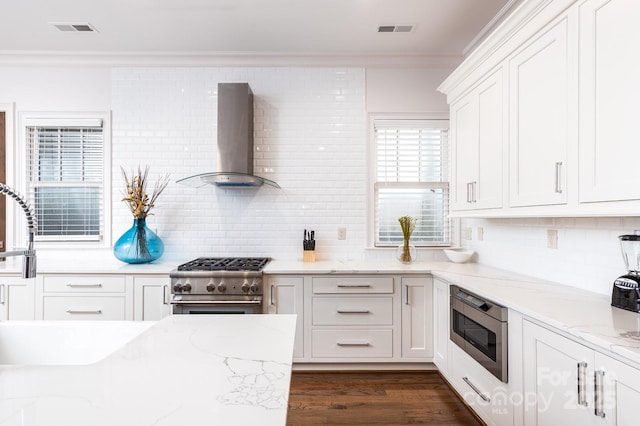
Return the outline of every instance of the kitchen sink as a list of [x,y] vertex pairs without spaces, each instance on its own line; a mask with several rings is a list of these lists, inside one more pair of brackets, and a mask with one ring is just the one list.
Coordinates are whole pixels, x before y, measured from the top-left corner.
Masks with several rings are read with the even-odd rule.
[[155,324],[155,322],[113,321],[8,321],[0,323],[0,365],[82,365],[91,364],[101,360],[126,344]]

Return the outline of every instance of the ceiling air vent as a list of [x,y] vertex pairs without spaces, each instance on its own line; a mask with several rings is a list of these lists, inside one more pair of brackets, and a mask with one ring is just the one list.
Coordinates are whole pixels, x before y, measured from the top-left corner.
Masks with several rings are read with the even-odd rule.
[[98,32],[91,24],[87,23],[50,23],[60,31],[67,32]]
[[378,27],[377,32],[382,33],[408,33],[413,31],[414,27],[414,25],[382,25]]

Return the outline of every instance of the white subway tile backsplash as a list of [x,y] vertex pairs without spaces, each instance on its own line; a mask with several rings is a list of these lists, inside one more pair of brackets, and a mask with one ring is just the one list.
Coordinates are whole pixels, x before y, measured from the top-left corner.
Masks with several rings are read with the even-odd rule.
[[[480,263],[578,287],[604,294],[610,294],[613,281],[616,277],[626,272],[617,236],[629,233],[640,226],[640,218],[556,218],[551,221],[545,218],[509,219],[462,219],[462,227],[484,227],[484,241],[471,240],[463,242],[465,246],[476,251]],[[546,232],[551,226],[558,231],[558,249],[546,249]]]
[[[364,70],[357,68],[116,68],[112,70],[113,148],[113,200],[121,199],[121,165],[128,169],[143,165],[151,166],[151,179],[169,172],[173,180],[158,200],[153,216],[148,218],[149,227],[157,228],[165,243],[167,255],[184,258],[206,255],[240,255],[271,256],[294,259],[300,257],[301,235],[304,228],[316,230],[319,257],[325,259],[358,258],[362,256],[366,233],[366,172],[367,132],[364,109]],[[255,170],[283,186],[280,190],[269,187],[231,190],[212,187],[193,188],[176,184],[175,180],[195,174],[216,170],[216,95],[218,82],[248,82],[254,92]],[[127,209],[115,202],[113,210],[113,232],[115,239],[129,227],[132,219]],[[349,240],[339,242],[333,240],[336,224],[349,224]]]

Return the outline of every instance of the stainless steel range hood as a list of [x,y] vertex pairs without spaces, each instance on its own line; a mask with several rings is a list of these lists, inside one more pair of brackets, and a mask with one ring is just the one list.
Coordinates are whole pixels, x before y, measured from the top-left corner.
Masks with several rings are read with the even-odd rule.
[[216,172],[205,173],[178,180],[179,183],[194,187],[198,187],[209,184],[224,187],[256,187],[265,184],[280,188],[277,183],[265,178],[253,174],[253,93],[247,83],[218,83],[218,108],[217,129],[218,163]]

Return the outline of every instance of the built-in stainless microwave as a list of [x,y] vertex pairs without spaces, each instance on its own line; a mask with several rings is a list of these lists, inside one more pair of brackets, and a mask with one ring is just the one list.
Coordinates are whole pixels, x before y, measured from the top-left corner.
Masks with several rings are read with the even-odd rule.
[[450,300],[451,318],[450,339],[480,364],[504,383],[508,383],[507,330],[507,318],[508,312],[506,308],[452,284],[450,290]]

